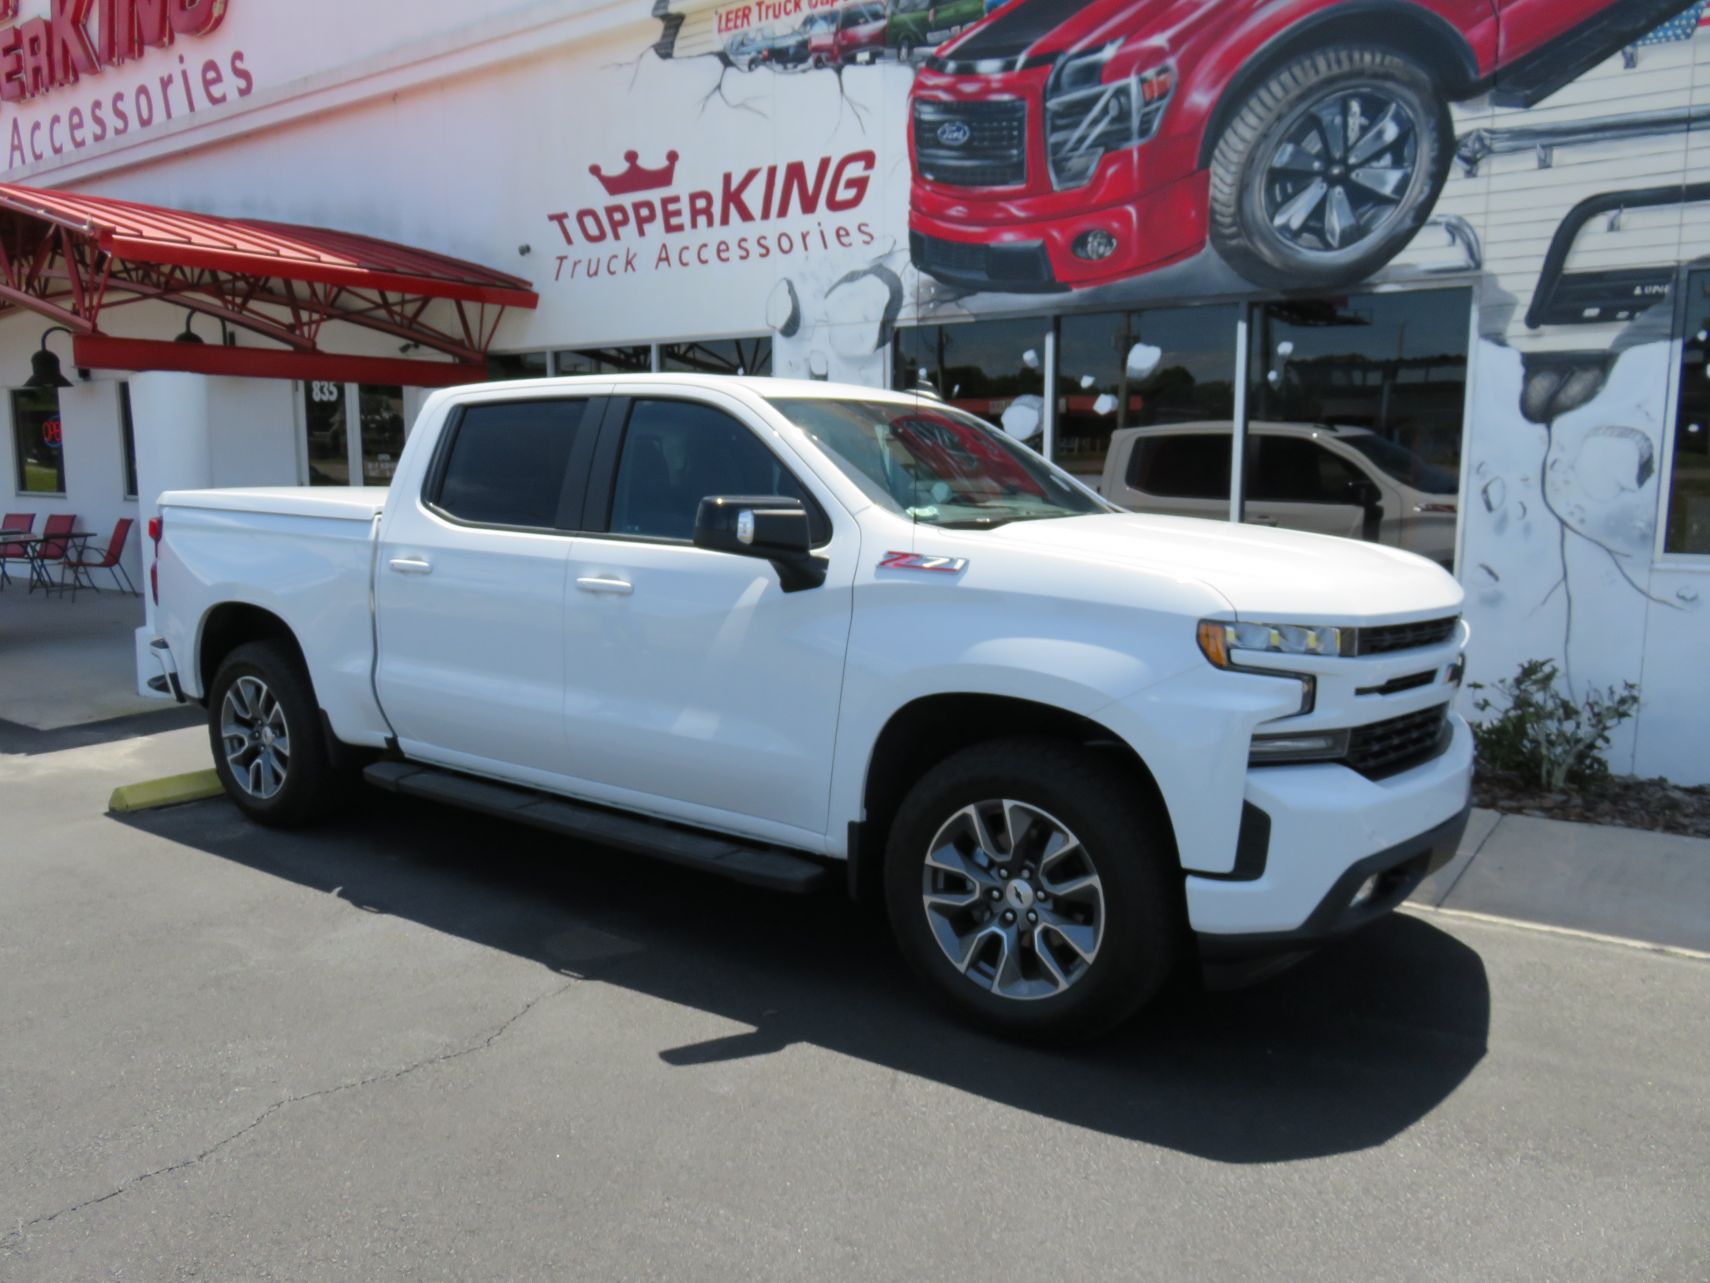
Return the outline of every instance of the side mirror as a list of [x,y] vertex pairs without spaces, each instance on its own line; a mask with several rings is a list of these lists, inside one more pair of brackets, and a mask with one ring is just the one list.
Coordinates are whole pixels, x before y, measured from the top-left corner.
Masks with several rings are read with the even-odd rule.
[[768,560],[778,572],[782,590],[787,593],[823,585],[828,563],[811,552],[811,535],[808,510],[800,499],[782,496],[708,496],[698,506],[693,532],[693,544],[698,548]]

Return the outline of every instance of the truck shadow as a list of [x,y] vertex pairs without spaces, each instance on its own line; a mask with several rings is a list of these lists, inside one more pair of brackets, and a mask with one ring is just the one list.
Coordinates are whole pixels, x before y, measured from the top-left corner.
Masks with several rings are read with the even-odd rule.
[[346,817],[310,833],[284,834],[253,827],[224,799],[117,820],[174,842],[343,898],[358,909],[387,914],[537,962],[547,968],[702,1010],[751,1026],[748,1033],[658,1051],[665,1063],[680,1067],[766,1054],[795,1043],[811,1044],[1089,1129],[1229,1163],[1297,1161],[1377,1146],[1420,1120],[1454,1091],[1486,1053],[1490,989],[1477,953],[1427,922],[1398,915],[1249,990],[1173,998],[1106,1042],[1066,1052],[1014,1046],[952,1023],[924,1000],[874,917],[837,897],[805,900],[753,891],[709,877],[592,847],[567,850],[561,839],[461,812],[372,794]]

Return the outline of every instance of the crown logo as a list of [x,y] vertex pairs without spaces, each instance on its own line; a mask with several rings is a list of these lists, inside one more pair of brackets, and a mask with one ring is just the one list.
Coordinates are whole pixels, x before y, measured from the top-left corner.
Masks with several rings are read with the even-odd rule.
[[679,155],[675,150],[667,151],[665,165],[657,169],[649,169],[638,165],[638,151],[630,150],[623,155],[628,169],[621,174],[609,176],[604,173],[599,165],[591,165],[588,170],[601,184],[609,196],[620,196],[669,186],[673,183],[675,170]]

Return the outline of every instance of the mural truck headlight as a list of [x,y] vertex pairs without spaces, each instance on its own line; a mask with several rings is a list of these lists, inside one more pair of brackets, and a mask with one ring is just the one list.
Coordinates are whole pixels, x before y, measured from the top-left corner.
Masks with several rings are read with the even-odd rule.
[[1107,83],[1103,78],[1108,64],[1121,46],[1117,41],[1103,47],[1065,58],[1056,68],[1046,86],[1044,97],[1047,151],[1053,186],[1060,190],[1084,186],[1091,178],[1104,154],[1145,142],[1156,132],[1175,79],[1173,67],[1167,64]]

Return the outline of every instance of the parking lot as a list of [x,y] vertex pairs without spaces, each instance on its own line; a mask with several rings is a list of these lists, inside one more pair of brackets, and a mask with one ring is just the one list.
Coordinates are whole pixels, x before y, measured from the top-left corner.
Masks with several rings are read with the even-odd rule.
[[1710,1039],[1710,963],[1423,912],[1403,915],[1256,988],[1175,1002],[1109,1042],[1068,1055],[1017,1048],[949,1024],[923,1002],[878,927],[842,901],[779,898],[470,816],[371,797],[326,829],[288,836],[252,828],[222,799],[122,820],[103,813],[112,786],[204,763],[205,738],[193,727],[140,738],[126,722],[111,730],[8,736],[0,781],[6,835],[0,865],[0,1082],[6,1157],[0,1178],[0,1276],[8,1280],[635,1277],[1703,1278],[1710,1270],[1710,1103],[1702,1054]]

